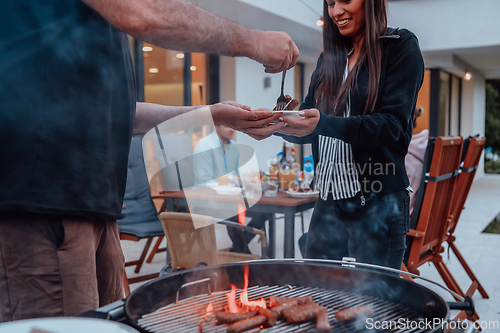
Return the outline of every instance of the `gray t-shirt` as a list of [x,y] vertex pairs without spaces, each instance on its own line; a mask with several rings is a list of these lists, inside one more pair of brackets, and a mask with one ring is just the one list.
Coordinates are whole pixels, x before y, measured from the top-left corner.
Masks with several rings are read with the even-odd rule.
[[113,27],[96,12],[79,0],[56,1],[16,0],[2,4],[3,10],[0,18],[0,212],[27,212],[48,214],[97,216],[115,218],[121,217],[121,208],[126,181],[127,161],[135,111],[136,94],[132,60],[126,35]]

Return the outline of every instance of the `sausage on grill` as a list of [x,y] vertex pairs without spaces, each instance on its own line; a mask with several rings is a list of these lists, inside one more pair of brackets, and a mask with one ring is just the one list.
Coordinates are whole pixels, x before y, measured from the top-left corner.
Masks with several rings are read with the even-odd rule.
[[331,326],[328,319],[328,313],[326,309],[323,309],[318,312],[316,316],[316,327],[318,331],[323,332],[328,332],[331,330]]
[[227,326],[227,333],[238,333],[246,331],[259,326],[265,324],[267,320],[266,316],[262,315],[258,315],[253,317],[242,320],[231,324]]
[[336,312],[335,315],[338,321],[343,322],[352,320],[360,316],[368,316],[372,314],[373,314],[373,309],[368,305],[364,305],[360,306],[344,309]]
[[311,302],[313,303],[308,303],[298,306],[288,308],[283,310],[282,313],[283,315],[289,323],[298,323],[306,321],[311,319],[315,317],[321,311],[325,310],[327,309],[317,303]]
[[269,307],[275,307],[281,304],[286,303],[293,301],[297,301],[298,303],[296,304],[300,305],[308,302],[312,302],[313,301],[311,296],[309,295],[310,296],[296,297],[286,297],[274,296],[270,296],[269,303]]
[[219,324],[224,323],[232,323],[236,322],[255,316],[257,313],[257,311],[253,311],[242,313],[232,313],[225,311],[216,311],[215,313],[215,317],[217,321]]
[[263,309],[265,308],[258,307],[258,309],[257,310],[260,315],[265,315],[267,319],[267,325],[272,327],[273,326],[276,324],[278,318],[278,314],[275,312],[268,309]]
[[278,318],[282,315],[282,311],[285,309],[298,306],[298,300],[293,300],[288,302],[279,304],[279,305],[272,308],[270,310],[276,314]]

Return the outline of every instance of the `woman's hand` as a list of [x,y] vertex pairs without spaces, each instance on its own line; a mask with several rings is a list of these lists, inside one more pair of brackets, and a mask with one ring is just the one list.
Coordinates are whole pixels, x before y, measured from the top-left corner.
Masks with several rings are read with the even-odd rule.
[[280,117],[280,120],[285,123],[285,126],[281,128],[278,132],[284,134],[298,137],[302,137],[310,134],[314,132],[319,121],[320,117],[319,110],[315,109],[307,109],[299,112],[299,115],[303,117],[299,119],[294,119],[284,116]]

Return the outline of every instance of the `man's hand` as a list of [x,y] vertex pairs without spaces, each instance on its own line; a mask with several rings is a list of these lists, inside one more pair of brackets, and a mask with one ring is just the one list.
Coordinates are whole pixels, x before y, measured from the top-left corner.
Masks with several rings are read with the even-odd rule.
[[220,103],[221,104],[225,104],[239,108],[241,108],[245,110],[251,111],[251,108],[249,106],[241,104],[235,101],[225,101]]
[[[270,136],[283,127],[283,123],[278,120],[282,113],[274,113],[267,109],[259,109],[251,111],[249,107],[235,102],[222,102],[210,106],[210,109],[215,125],[224,125],[247,134],[253,138],[259,140],[261,140]],[[278,121],[278,122],[274,124],[271,123]]]
[[283,116],[279,119],[287,125],[281,128],[278,132],[284,134],[298,137],[302,137],[310,134],[314,132],[319,121],[320,117],[319,110],[315,109],[301,110],[298,114],[303,117],[300,119],[294,119]]
[[257,48],[254,56],[250,58],[264,65],[266,73],[278,73],[290,69],[295,66],[296,63],[299,56],[299,51],[296,45],[288,34],[284,32],[266,31],[257,31],[256,29],[254,36],[257,40]]

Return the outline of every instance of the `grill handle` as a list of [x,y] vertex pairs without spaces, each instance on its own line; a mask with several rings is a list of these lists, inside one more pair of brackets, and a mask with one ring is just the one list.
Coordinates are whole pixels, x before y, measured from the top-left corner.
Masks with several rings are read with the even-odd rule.
[[472,317],[474,314],[475,310],[474,303],[471,297],[467,295],[465,297],[463,302],[447,302],[450,309],[455,310],[464,310],[467,315],[467,316]]
[[[356,262],[354,258],[343,258],[343,260],[312,259],[267,259],[258,260],[246,261],[246,263],[259,262],[282,262],[305,263],[320,263],[340,265],[346,267],[355,267],[355,266],[371,268],[387,271],[389,272],[403,274],[426,281],[427,282],[435,285],[443,289],[452,295],[456,299],[462,302],[465,300],[462,296],[438,283],[428,279],[412,273],[396,269],[372,264],[362,263]],[[456,304],[462,304],[461,302]]]
[[180,286],[176,294],[176,304],[178,303],[179,299],[180,290],[187,287],[203,283],[207,283],[208,289],[208,294],[211,295],[211,289],[210,284],[211,278],[206,278],[202,279],[186,283]]

